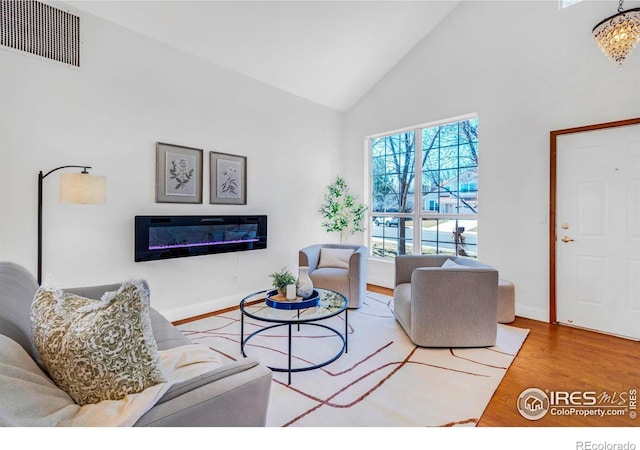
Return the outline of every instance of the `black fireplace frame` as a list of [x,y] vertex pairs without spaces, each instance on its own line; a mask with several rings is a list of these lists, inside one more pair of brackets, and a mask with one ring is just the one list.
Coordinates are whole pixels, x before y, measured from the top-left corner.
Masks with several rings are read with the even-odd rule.
[[[138,262],[160,260],[175,258],[207,255],[232,252],[267,249],[267,215],[231,215],[183,216],[135,216],[134,260]],[[174,240],[170,242],[167,240],[160,242],[161,235],[170,235]],[[180,240],[175,240],[175,236],[179,236]]]

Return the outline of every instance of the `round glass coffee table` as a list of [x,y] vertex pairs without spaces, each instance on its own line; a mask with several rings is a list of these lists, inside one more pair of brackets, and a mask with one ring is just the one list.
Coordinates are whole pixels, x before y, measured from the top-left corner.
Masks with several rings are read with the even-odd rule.
[[[245,350],[249,341],[259,335],[263,337],[277,337],[277,333],[272,335],[268,332],[280,327],[287,328],[287,367],[267,366],[274,372],[288,372],[288,384],[291,384],[291,373],[312,370],[325,366],[336,360],[344,353],[348,353],[348,302],[345,296],[332,290],[314,288],[318,293],[318,300],[317,305],[298,309],[294,307],[281,308],[272,306],[274,302],[267,302],[267,294],[272,290],[265,290],[253,293],[243,299],[239,306],[241,313],[241,354],[246,357]],[[292,367],[292,349],[294,325],[298,333],[302,327],[318,327],[328,331],[339,338],[339,349],[337,353],[320,363],[313,363],[299,367]],[[344,331],[340,331],[334,326],[318,322],[337,316],[344,312]],[[261,323],[251,323],[258,328],[245,338],[245,323],[248,318]]]

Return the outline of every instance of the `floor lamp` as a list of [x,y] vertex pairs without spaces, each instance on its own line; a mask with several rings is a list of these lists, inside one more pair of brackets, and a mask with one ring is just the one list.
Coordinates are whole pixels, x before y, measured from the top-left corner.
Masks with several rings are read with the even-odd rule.
[[65,165],[53,169],[44,174],[41,170],[38,175],[38,236],[37,243],[38,247],[37,260],[37,280],[40,285],[42,281],[42,230],[43,180],[49,175],[59,170],[67,168],[79,168],[83,170],[79,173],[63,173],[60,177],[60,201],[64,203],[99,204],[105,203],[106,199],[106,178],[103,176],[98,176],[90,175],[87,170],[92,166]]

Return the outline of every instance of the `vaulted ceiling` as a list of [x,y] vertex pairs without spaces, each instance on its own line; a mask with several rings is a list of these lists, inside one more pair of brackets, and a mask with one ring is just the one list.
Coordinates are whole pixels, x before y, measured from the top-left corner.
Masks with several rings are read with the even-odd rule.
[[246,1],[242,0],[228,1],[132,1],[73,0],[64,2],[73,8],[95,15],[272,86],[341,112],[347,111],[420,41],[457,5],[458,1],[304,1]]

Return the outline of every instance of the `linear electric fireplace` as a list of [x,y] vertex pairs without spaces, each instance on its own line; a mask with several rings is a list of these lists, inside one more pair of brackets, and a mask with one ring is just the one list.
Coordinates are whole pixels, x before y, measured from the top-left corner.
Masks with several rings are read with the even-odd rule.
[[135,262],[221,253],[262,249],[267,248],[267,215],[253,215],[249,216],[135,216]]

